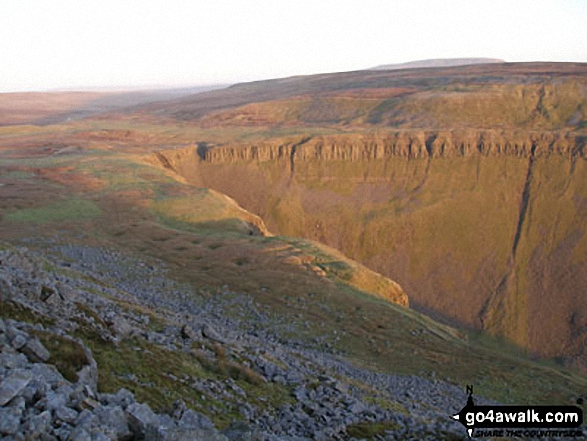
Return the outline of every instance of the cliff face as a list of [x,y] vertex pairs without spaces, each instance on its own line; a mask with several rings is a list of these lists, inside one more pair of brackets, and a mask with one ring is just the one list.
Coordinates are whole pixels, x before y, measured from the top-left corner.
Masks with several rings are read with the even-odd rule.
[[201,159],[208,163],[223,164],[241,161],[256,161],[263,162],[287,158],[297,161],[358,161],[381,160],[394,157],[400,157],[413,159],[428,158],[446,158],[480,156],[488,157],[504,155],[522,157],[550,155],[554,154],[568,157],[579,156],[585,158],[584,148],[587,141],[587,136],[580,136],[567,132],[552,132],[448,131],[437,132],[411,131],[379,135],[340,135],[311,137],[303,138],[296,142],[292,141],[277,144],[268,142],[251,145],[225,146],[200,152]]
[[369,135],[328,136],[261,143],[257,145],[191,149],[160,153],[190,182],[221,191],[264,220],[271,232],[316,240],[341,250],[344,254],[399,282],[408,294],[412,306],[446,320],[497,333],[542,356],[564,358],[587,366],[587,300],[583,294],[587,281],[587,241],[585,233],[587,214],[587,174],[584,137],[562,132],[434,132],[414,131]]

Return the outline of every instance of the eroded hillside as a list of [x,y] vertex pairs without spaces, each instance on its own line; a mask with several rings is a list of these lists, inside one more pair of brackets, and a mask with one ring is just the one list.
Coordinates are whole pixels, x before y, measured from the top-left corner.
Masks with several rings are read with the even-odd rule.
[[[161,150],[169,171],[198,186],[213,188],[231,197],[264,220],[271,232],[312,239],[327,244],[401,284],[410,298],[411,305],[435,317],[502,335],[532,353],[585,366],[587,317],[584,290],[587,281],[585,227],[587,189],[585,185],[585,146],[587,138],[587,65],[577,63],[500,64],[393,71],[367,71],[297,77],[250,83],[137,110],[135,116],[196,126],[204,136],[194,138],[192,147]],[[213,136],[220,127],[232,137]]]
[[532,352],[548,357],[563,357],[584,364],[586,298],[582,295],[587,282],[587,255],[584,220],[587,213],[587,194],[584,137],[565,132],[434,132],[414,131],[377,135],[321,136],[206,149],[197,147],[157,153],[167,158],[166,165],[189,181],[227,193],[247,209],[259,215],[274,233],[309,238],[329,245],[398,282],[408,293],[412,305],[439,318],[504,335]]

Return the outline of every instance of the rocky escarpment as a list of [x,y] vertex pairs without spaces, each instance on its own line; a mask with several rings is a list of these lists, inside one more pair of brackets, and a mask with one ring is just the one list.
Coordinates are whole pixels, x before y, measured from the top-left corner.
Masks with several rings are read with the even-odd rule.
[[[320,241],[399,283],[408,294],[414,307],[450,322],[487,330],[504,336],[532,352],[547,357],[557,357],[571,363],[586,365],[585,302],[581,289],[587,282],[585,223],[587,197],[584,136],[571,132],[483,131],[462,130],[442,132],[410,131],[363,135],[331,135],[269,141],[246,145],[191,148],[159,153],[176,159],[176,170],[188,181],[227,194],[248,210],[260,216],[272,232]],[[181,166],[187,156],[189,167]]]
[[[521,157],[556,155],[585,158],[587,137],[565,132],[449,131],[443,132],[403,131],[381,135],[340,135],[307,137],[298,141],[272,142],[261,142],[251,145],[222,146],[200,150],[199,155],[203,161],[214,164],[222,164],[244,161],[255,161],[262,162],[288,159],[292,161],[358,161],[381,160],[396,157],[416,159],[431,158],[448,158],[477,156],[490,157],[503,155]],[[168,152],[162,155],[167,158]]]

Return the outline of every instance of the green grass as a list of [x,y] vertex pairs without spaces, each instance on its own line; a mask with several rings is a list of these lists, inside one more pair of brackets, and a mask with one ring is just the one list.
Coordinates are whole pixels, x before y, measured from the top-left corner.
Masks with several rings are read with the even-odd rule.
[[347,426],[347,434],[351,437],[359,439],[366,439],[370,440],[379,435],[384,435],[386,431],[392,431],[399,428],[399,424],[388,421],[382,421],[378,422],[368,422],[358,423]]
[[[222,429],[236,419],[243,418],[236,411],[239,402],[227,400],[218,402],[191,387],[189,381],[184,383],[177,379],[196,378],[205,378],[221,382],[231,377],[248,394],[250,402],[267,409],[274,409],[291,400],[290,391],[285,387],[271,383],[264,383],[257,374],[235,360],[229,360],[221,356],[214,359],[205,359],[192,352],[173,351],[139,340],[124,341],[117,346],[110,343],[93,340],[88,342],[92,349],[99,368],[99,380],[98,387],[101,392],[115,392],[123,387],[133,392],[138,401],[145,402],[158,411],[168,410],[176,399],[183,399],[188,406],[206,414]],[[128,376],[131,374],[136,376],[136,381]]]
[[10,301],[0,300],[0,318],[5,319],[11,319],[31,323],[38,323],[47,326],[54,324],[54,320],[48,317],[46,317],[38,313],[34,312],[20,304]]
[[99,207],[92,202],[84,199],[73,198],[49,204],[38,208],[23,209],[15,212],[6,214],[4,219],[13,222],[37,223],[41,224],[51,222],[56,222],[82,220],[88,220],[99,216],[102,212]]
[[28,180],[34,177],[34,173],[30,172],[18,171],[11,171],[7,172],[2,172],[2,178],[5,179]]
[[91,307],[84,303],[78,302],[74,302],[78,310],[79,311],[84,314],[87,318],[91,318],[94,322],[94,323],[102,325],[104,328],[108,328],[106,324],[102,319]]
[[77,376],[77,372],[83,368],[83,366],[88,364],[88,360],[82,347],[76,342],[62,336],[52,333],[47,332],[33,331],[33,334],[37,336],[41,342],[51,354],[47,363],[55,365],[58,371],[62,374],[64,378],[71,382],[75,382],[78,380]]

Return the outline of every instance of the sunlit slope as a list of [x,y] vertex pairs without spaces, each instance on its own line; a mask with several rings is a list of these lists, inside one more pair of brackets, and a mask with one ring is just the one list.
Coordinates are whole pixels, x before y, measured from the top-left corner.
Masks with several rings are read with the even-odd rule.
[[265,125],[330,124],[348,126],[382,126],[398,128],[419,128],[440,129],[469,127],[478,128],[525,128],[558,129],[566,127],[581,128],[586,120],[587,83],[571,80],[555,84],[504,85],[500,84],[479,85],[457,84],[420,89],[414,88],[396,88],[353,90],[307,95],[281,100],[250,104],[225,111],[215,112],[202,118],[199,123],[207,126],[230,125]]
[[203,153],[195,148],[159,153],[175,159],[177,169],[181,169],[182,158],[190,158],[191,166],[183,169],[185,178],[230,195],[248,210],[260,216],[274,233],[310,238],[334,247],[344,254],[399,282],[409,295],[412,305],[437,317],[502,334],[518,344],[544,356],[583,360],[586,301],[583,295],[587,280],[587,263],[584,238],[587,195],[583,138],[563,133],[507,133],[495,132],[463,133],[405,132],[381,137],[358,135],[321,137],[215,148]]
[[584,129],[587,118],[587,65],[579,63],[504,63],[485,65],[391,71],[364,71],[296,77],[240,84],[221,90],[142,108],[139,113],[150,116],[190,122],[205,127],[266,127],[279,128],[295,126],[334,126],[347,129],[354,128],[392,127],[398,129],[417,128],[438,130],[461,128],[489,129],[506,128],[551,130],[565,128]]

